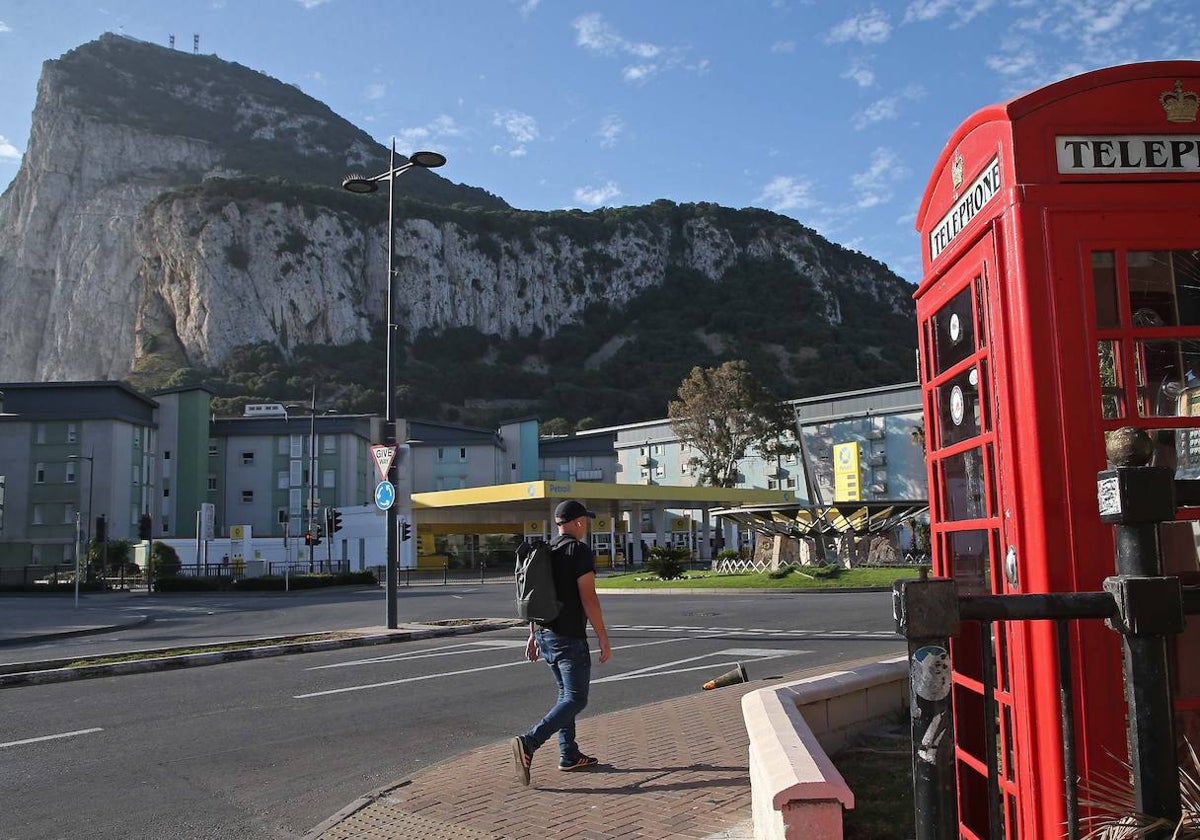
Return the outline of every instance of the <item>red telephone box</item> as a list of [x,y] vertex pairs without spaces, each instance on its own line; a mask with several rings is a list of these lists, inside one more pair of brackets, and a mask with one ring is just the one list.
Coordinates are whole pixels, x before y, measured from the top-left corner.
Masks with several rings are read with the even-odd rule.
[[[1099,520],[1096,473],[1106,467],[1105,432],[1125,426],[1144,427],[1158,440],[1160,463],[1177,463],[1177,478],[1200,476],[1200,62],[1154,62],[1107,69],[1079,76],[980,111],[961,125],[941,153],[918,214],[925,275],[916,293],[935,574],[957,579],[960,591],[994,594],[1096,591],[1114,570],[1113,530]],[[1065,823],[1056,636],[1051,622],[996,622],[990,643],[996,664],[995,720],[985,720],[982,639],[967,631],[951,644],[960,837],[988,838],[986,727],[995,727],[1004,838],[1061,838]],[[1127,754],[1120,637],[1096,621],[1070,623],[1078,774],[1119,771],[1112,757]],[[1195,568],[1195,544],[1189,522],[1183,532],[1181,562]],[[1176,686],[1176,709],[1196,709],[1198,697]]]

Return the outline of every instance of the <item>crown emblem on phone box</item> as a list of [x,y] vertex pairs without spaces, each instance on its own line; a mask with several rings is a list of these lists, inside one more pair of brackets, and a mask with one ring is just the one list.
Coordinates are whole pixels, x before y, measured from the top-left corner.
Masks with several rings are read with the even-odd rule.
[[1193,91],[1184,91],[1180,80],[1176,80],[1173,91],[1164,91],[1159,98],[1166,115],[1168,121],[1176,123],[1195,122],[1200,105],[1200,95]]

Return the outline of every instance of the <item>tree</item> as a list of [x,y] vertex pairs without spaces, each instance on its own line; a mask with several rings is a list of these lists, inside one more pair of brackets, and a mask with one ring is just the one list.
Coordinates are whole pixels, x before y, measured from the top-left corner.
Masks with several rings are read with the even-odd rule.
[[752,450],[767,458],[797,453],[794,416],[752,375],[748,362],[734,359],[715,368],[694,367],[678,388],[679,399],[669,402],[668,413],[672,428],[680,441],[695,452],[688,462],[697,469],[699,483],[719,487],[733,487],[737,484],[738,462]]

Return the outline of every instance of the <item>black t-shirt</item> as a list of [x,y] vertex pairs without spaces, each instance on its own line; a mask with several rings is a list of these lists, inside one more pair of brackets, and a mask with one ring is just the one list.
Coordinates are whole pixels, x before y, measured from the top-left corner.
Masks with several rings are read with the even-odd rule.
[[562,607],[557,619],[545,625],[555,633],[563,636],[587,639],[586,629],[587,621],[578,587],[578,579],[586,574],[595,572],[594,554],[589,546],[565,534],[560,534],[551,543],[553,570],[556,592]]

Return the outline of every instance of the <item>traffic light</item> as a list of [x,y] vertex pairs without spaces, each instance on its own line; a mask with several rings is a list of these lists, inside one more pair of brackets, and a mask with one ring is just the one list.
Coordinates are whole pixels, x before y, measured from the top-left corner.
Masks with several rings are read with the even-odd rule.
[[95,541],[99,542],[103,542],[106,540],[107,532],[107,524],[106,517],[101,516],[96,518],[95,525]]
[[342,521],[342,514],[337,509],[331,509],[330,511],[328,533],[333,534],[341,530],[343,526]]
[[152,521],[151,516],[147,514],[140,515],[138,526],[138,533],[139,539],[144,541],[151,539],[152,527]]
[[407,521],[401,521],[401,542],[411,540],[412,534],[412,525]]
[[315,547],[321,544],[320,534],[309,531],[305,531],[304,537],[305,545]]

